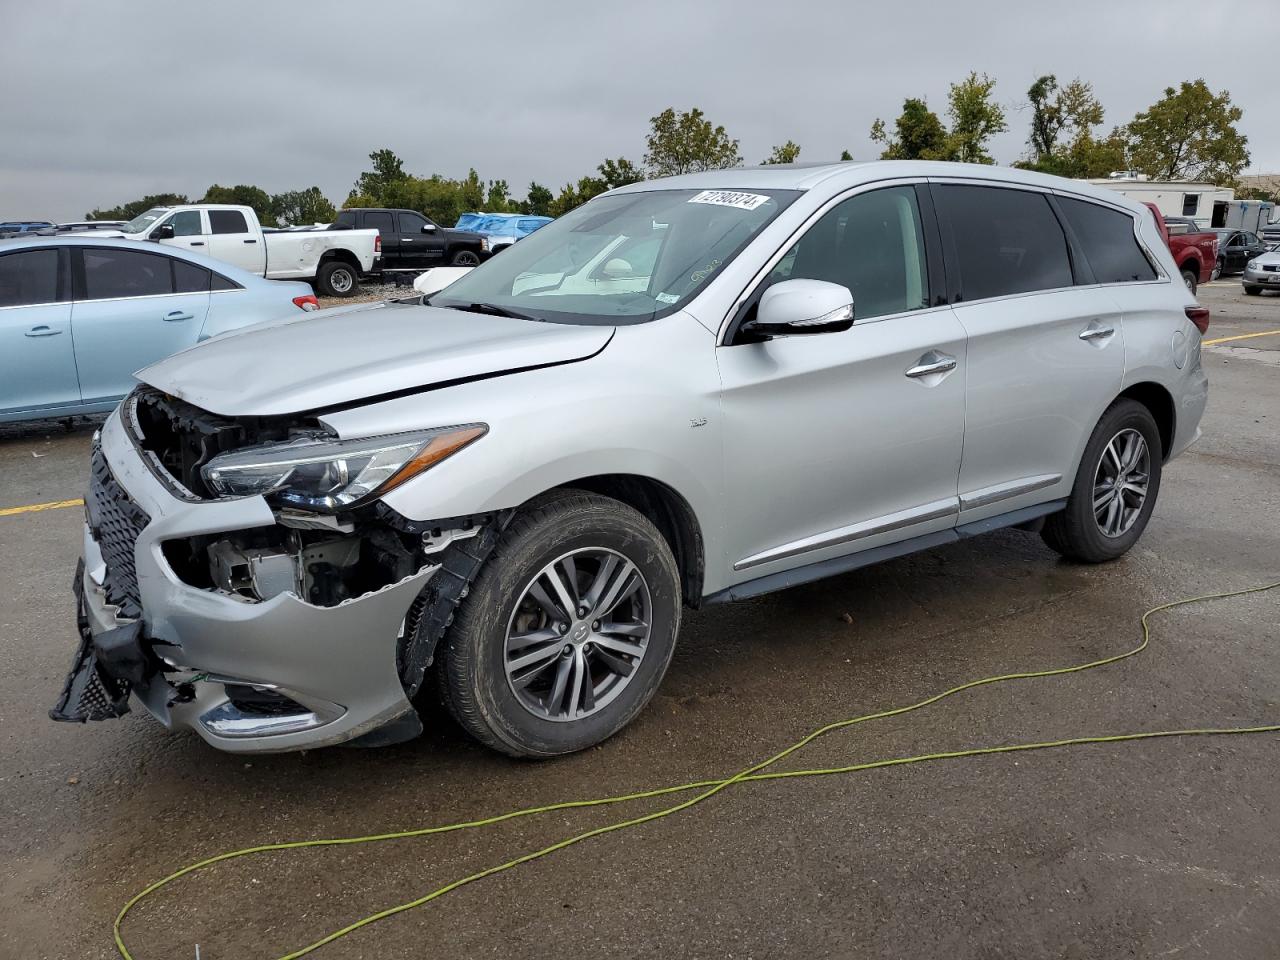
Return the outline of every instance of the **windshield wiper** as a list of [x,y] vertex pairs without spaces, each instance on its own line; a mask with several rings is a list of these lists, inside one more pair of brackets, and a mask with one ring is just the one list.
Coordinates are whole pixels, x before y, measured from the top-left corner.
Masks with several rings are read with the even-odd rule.
[[539,318],[524,314],[492,303],[472,303],[468,305],[451,305],[446,308],[489,315],[532,321],[540,321]]

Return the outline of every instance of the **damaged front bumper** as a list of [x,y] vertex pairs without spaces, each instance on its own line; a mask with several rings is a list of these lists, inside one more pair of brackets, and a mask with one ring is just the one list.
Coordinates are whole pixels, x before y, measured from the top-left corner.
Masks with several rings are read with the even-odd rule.
[[[94,471],[105,470],[109,491],[91,490],[82,566],[77,570],[80,646],[61,698],[51,715],[60,720],[103,719],[126,712],[129,693],[168,729],[191,728],[212,745],[231,752],[285,751],[347,742],[393,726],[400,740],[422,730],[396,664],[409,610],[440,567],[429,561],[397,580],[324,606],[301,599],[294,589],[261,599],[213,585],[186,583],[167,558],[164,545],[277,526],[277,518],[263,497],[196,501],[162,481],[134,445],[117,410],[103,426]],[[127,500],[121,520],[113,503],[95,503],[105,497]]]

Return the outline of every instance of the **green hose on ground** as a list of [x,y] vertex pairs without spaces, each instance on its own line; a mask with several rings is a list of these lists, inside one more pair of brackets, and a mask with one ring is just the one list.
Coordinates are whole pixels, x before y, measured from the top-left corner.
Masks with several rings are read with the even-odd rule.
[[125,916],[141,901],[179,878],[224,861],[266,852],[369,843],[416,837],[484,827],[520,817],[576,808],[592,807],[697,791],[695,795],[662,809],[581,832],[540,849],[452,881],[416,899],[381,910],[342,927],[278,960],[296,960],[379,920],[419,907],[463,886],[509,870],[593,838],[659,820],[688,809],[734,785],[771,780],[841,774],[932,761],[1091,744],[1114,743],[1160,738],[1280,732],[1280,724],[1231,728],[1193,728],[1071,738],[1049,741],[1001,745],[892,758],[837,767],[788,771],[767,771],[771,766],[793,754],[821,736],[868,721],[896,716],[927,707],[951,696],[981,686],[1010,681],[1062,676],[1113,664],[1141,653],[1150,643],[1149,617],[1159,612],[1194,603],[1259,593],[1280,587],[1280,580],[1266,585],[1172,601],[1149,609],[1141,616],[1142,638],[1140,644],[1126,652],[1069,667],[998,675],[970,681],[908,705],[834,722],[818,728],[779,752],[727,778],[698,781],[617,796],[571,801],[511,811],[483,819],[374,835],[271,843],[222,853],[188,865],[146,887],[125,904],[114,921],[114,938],[120,957],[134,960],[120,932]]

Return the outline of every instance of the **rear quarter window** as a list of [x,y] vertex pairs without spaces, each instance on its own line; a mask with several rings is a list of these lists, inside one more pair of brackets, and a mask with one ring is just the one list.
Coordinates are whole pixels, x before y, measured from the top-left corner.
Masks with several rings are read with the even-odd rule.
[[1062,197],[1057,201],[1078,241],[1098,283],[1115,283],[1151,281],[1157,279],[1157,273],[1135,237],[1133,218],[1126,213],[1085,201]]

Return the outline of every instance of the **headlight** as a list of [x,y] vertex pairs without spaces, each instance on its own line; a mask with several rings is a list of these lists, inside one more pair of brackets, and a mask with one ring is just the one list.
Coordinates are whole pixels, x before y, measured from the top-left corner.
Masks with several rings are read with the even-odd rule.
[[490,251],[490,241],[488,237],[482,237],[480,243],[482,251]]
[[1248,261],[1246,265],[1246,269],[1255,270],[1259,268],[1257,259]]
[[424,431],[345,441],[327,441],[309,438],[248,448],[217,455],[202,468],[202,475],[210,490],[221,496],[245,496],[273,494],[276,500],[299,508],[331,512],[344,509],[383,494],[433,466],[488,432],[485,424],[470,424]]

